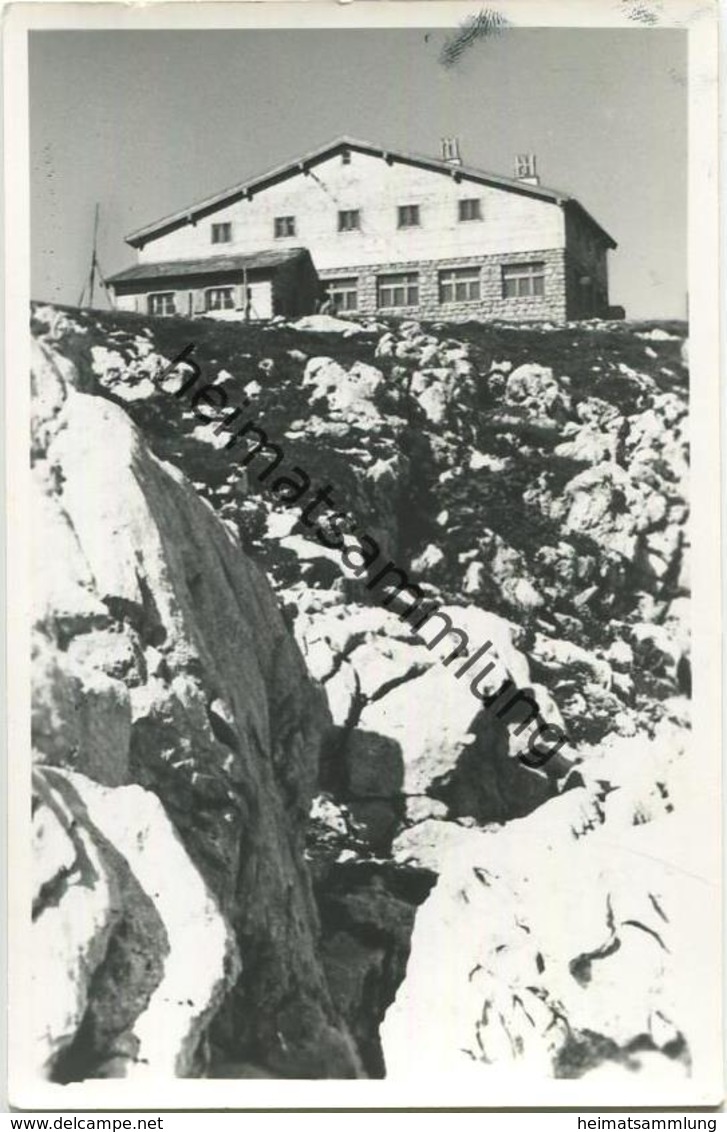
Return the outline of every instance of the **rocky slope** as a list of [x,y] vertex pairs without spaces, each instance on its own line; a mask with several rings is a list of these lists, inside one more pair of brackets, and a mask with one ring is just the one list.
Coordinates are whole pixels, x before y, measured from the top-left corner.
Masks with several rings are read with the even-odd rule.
[[[230,326],[36,307],[34,473],[39,489],[34,734],[37,769],[39,978],[57,970],[58,1001],[37,1001],[38,1071],[59,1081],[93,1075],[372,1076],[493,1067],[557,1077],[605,1071],[689,1072],[696,1042],[690,1005],[673,998],[684,956],[683,910],[699,900],[667,853],[660,864],[638,865],[661,840],[672,845],[691,800],[685,777],[689,682],[688,622],[687,381],[681,325],[578,324],[570,327],[368,325]],[[387,562],[406,573],[468,638],[467,656],[487,641],[497,662],[480,682],[480,696],[494,696],[503,683],[527,696],[563,741],[543,766],[527,765],[523,713],[498,717],[446,663],[460,638],[413,633],[394,576],[372,583]],[[214,409],[246,402],[246,413],[281,450],[280,479],[261,475],[271,460],[234,441]],[[168,365],[193,343],[189,358],[222,393],[202,405],[177,392],[192,368]],[[336,502],[313,527],[300,510],[328,483]],[[313,486],[299,507],[290,503],[292,476]],[[204,972],[189,956],[209,952]]]

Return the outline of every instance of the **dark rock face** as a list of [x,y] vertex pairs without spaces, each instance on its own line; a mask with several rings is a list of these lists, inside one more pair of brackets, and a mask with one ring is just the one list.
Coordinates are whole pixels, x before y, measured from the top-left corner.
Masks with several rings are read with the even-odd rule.
[[555,792],[554,782],[544,775],[533,773],[509,754],[510,741],[506,725],[496,717],[483,714],[473,725],[475,741],[464,748],[453,768],[431,782],[428,793],[446,805],[448,814],[453,818],[472,818],[479,824],[500,823],[522,816],[547,801]]
[[332,996],[342,1013],[348,1020],[369,1077],[385,1077],[386,1068],[379,1036],[379,1027],[405,975],[417,907],[425,900],[435,880],[434,875],[424,870],[401,869],[382,864],[348,866],[334,865],[317,888],[323,930],[322,955]]
[[[44,609],[38,614],[34,729],[41,775],[85,779],[106,791],[140,790],[161,800],[156,835],[174,830],[190,877],[202,878],[195,918],[215,942],[216,966],[163,1050],[152,1050],[153,1072],[245,1077],[375,1076],[513,1067],[550,1078],[608,1071],[687,1072],[698,1038],[688,1004],[671,1000],[668,986],[687,957],[675,927],[672,967],[661,967],[661,945],[633,922],[653,929],[653,898],[675,922],[681,893],[670,872],[635,871],[635,906],[598,832],[609,827],[630,846],[631,826],[648,825],[658,849],[681,810],[689,669],[688,611],[687,386],[679,327],[643,333],[623,324],[579,325],[554,331],[495,326],[373,326],[349,339],[281,326],[262,328],[38,309],[34,321],[47,353],[39,362],[34,443],[44,554],[66,566],[43,575]],[[99,867],[83,1000],[66,1005],[40,1060],[57,1079],[137,1071],[170,953],[186,939],[170,910],[159,920],[115,863],[116,829],[89,831],[93,846],[111,846]],[[302,468],[314,487],[295,508],[262,475],[271,455],[249,458],[175,396],[184,372],[154,381],[192,340],[196,364],[236,404],[249,397],[251,417],[284,452],[283,475]],[[386,563],[404,572],[467,638],[467,659],[488,642],[497,667],[455,678],[457,632],[414,633],[397,577],[373,583]],[[564,740],[542,767],[524,765],[530,712],[486,707],[501,686],[520,694]],[[38,899],[63,891],[79,852],[46,839],[47,871]],[[310,527],[299,515],[315,488],[332,484],[338,514]],[[539,890],[545,885],[571,935],[553,933]],[[332,550],[343,513],[356,523],[343,552]],[[150,966],[138,962],[142,939],[152,941]],[[595,897],[580,901],[590,877]]]

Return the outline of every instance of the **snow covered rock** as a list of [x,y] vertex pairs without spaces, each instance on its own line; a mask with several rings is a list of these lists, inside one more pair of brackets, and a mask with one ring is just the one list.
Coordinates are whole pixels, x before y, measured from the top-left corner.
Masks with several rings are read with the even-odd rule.
[[325,314],[304,316],[291,324],[296,330],[321,333],[359,334],[365,331],[360,324],[333,316]]
[[313,403],[325,399],[330,413],[351,423],[366,424],[377,424],[381,422],[381,416],[373,401],[374,396],[383,383],[383,376],[375,367],[357,362],[347,371],[331,358],[311,358],[307,363],[303,379],[303,386],[313,386]]
[[563,391],[553,375],[552,369],[536,364],[525,364],[512,371],[506,379],[506,401],[514,405],[518,405],[528,409],[538,416],[559,419],[563,418],[570,410],[570,398]]
[[[596,1072],[629,1077],[636,1069],[655,1079],[689,1075],[692,1048],[699,1045],[700,1006],[683,993],[683,972],[693,964],[690,917],[706,896],[703,881],[681,867],[678,846],[689,836],[684,822],[672,817],[620,831],[617,843],[606,825],[600,825],[576,842],[566,828],[562,841],[552,838],[559,821],[557,811],[547,824],[548,811],[574,799],[575,790],[495,834],[462,829],[440,861],[439,882],[417,915],[406,976],[381,1028],[384,1057],[391,1078],[452,1073],[487,1076],[505,1071],[526,1083],[553,1077],[582,1077]],[[431,955],[439,956],[436,979],[432,978]],[[437,1026],[423,1022],[436,1016]]]
[[[33,1010],[37,1072],[65,1082],[82,1076],[171,1078],[191,1074],[204,1031],[239,974],[239,959],[232,929],[186,851],[157,796],[137,786],[109,788],[74,772],[43,768],[36,774],[37,808],[35,816],[38,878],[33,935]],[[197,962],[203,951],[206,963]]]

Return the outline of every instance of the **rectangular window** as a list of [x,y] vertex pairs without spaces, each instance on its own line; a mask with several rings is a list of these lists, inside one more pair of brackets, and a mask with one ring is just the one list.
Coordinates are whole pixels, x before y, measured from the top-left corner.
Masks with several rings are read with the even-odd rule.
[[351,164],[351,154],[350,150],[343,150],[341,156],[342,160],[342,164],[347,165]]
[[296,235],[295,216],[284,216],[274,218],[274,230],[275,238],[291,237]]
[[176,314],[175,297],[175,292],[167,292],[165,293],[156,293],[148,295],[148,313],[151,315],[166,316]]
[[468,199],[462,199],[458,202],[459,208],[459,222],[481,220],[481,203],[480,198],[470,198]]
[[234,287],[217,287],[206,290],[206,311],[216,311],[234,309]]
[[475,301],[480,299],[480,269],[476,268],[470,268],[452,269],[439,272],[439,300],[440,304],[459,302]]
[[541,262],[502,265],[503,298],[529,297],[539,297],[545,294],[545,265]]
[[211,241],[213,244],[226,243],[231,241],[231,223],[227,222],[223,223],[214,223],[211,227]]
[[419,299],[418,273],[400,273],[379,276],[377,280],[377,303],[380,308],[412,307],[418,305]]
[[358,281],[357,277],[330,280],[326,282],[327,291],[335,311],[351,312],[358,310]]
[[356,230],[360,228],[360,211],[357,209],[351,209],[349,210],[340,210],[338,213],[338,231],[341,232]]
[[398,227],[401,228],[411,227],[420,225],[420,210],[419,205],[403,205],[398,207]]

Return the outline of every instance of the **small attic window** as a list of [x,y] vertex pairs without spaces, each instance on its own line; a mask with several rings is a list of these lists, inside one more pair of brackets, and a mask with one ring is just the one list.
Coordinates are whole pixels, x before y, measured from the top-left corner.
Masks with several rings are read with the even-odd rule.
[[296,233],[295,216],[274,217],[274,234],[275,238],[295,237]]
[[360,228],[360,209],[348,209],[346,210],[339,210],[338,215],[338,231],[343,232],[352,231]]
[[227,222],[221,223],[213,223],[211,227],[211,242],[215,244],[231,242],[231,223]]
[[341,156],[341,163],[344,165],[349,165],[351,162],[351,152],[347,149],[343,149]]
[[420,209],[418,204],[412,204],[408,205],[402,205],[398,206],[398,228],[416,227],[420,226]]
[[467,198],[459,200],[458,218],[460,222],[482,220],[480,198]]

